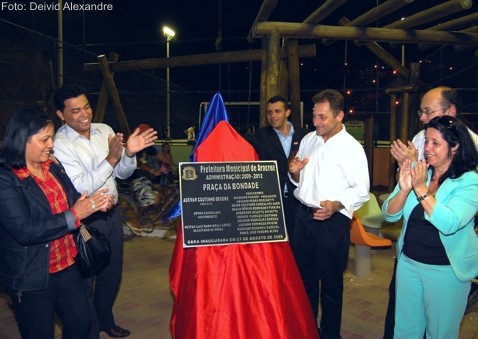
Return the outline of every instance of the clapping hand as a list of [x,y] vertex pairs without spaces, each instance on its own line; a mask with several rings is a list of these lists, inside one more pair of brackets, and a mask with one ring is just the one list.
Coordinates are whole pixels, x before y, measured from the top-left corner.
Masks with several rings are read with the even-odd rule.
[[413,188],[416,188],[420,186],[426,186],[426,182],[428,174],[428,165],[425,160],[421,160],[416,162],[414,167],[412,168],[411,169],[411,184]]
[[411,190],[412,189],[411,170],[411,161],[407,158],[402,165],[399,170],[399,183],[400,189],[404,192],[408,194]]
[[99,190],[87,198],[87,192],[84,192],[81,196],[76,202],[73,206],[73,208],[76,212],[78,217],[80,220],[85,218],[96,212],[107,208],[110,195],[104,194],[108,189],[104,188]]
[[121,159],[123,148],[123,134],[119,133],[115,134],[117,135],[109,135],[108,138],[108,148],[109,146],[108,153],[106,159],[110,164],[110,165],[114,167],[119,161]]
[[390,150],[391,154],[398,163],[399,167],[402,167],[406,159],[407,160],[413,161],[417,160],[417,150],[412,142],[408,141],[406,146],[401,140],[397,140],[393,142],[392,142]]
[[147,147],[152,146],[157,138],[157,132],[152,128],[150,128],[141,133],[139,128],[136,128],[134,132],[130,136],[127,141],[126,145],[126,149],[127,155],[131,156]]

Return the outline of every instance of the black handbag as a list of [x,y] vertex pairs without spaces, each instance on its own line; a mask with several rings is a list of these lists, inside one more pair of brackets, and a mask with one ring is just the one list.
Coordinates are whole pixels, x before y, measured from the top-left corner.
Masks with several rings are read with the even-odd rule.
[[110,244],[105,235],[93,227],[90,227],[83,224],[77,231],[74,237],[77,249],[76,263],[83,277],[90,277],[99,273],[109,262],[111,258],[111,249]]

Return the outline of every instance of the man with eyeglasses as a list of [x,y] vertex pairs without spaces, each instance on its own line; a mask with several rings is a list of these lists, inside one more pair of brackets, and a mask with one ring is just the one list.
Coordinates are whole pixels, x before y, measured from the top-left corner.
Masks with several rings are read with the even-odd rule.
[[[438,116],[449,115],[454,117],[458,117],[462,109],[462,100],[460,94],[453,88],[445,86],[441,86],[432,89],[425,93],[422,98],[418,114],[421,122],[425,125],[429,123],[429,121]],[[423,129],[414,136],[411,142],[408,140],[407,145],[400,140],[394,141],[391,145],[391,154],[397,161],[400,167],[406,159],[415,160],[422,160],[424,157],[425,134]],[[468,129],[471,137],[478,149],[478,135]]]
[[[445,115],[449,115],[458,118],[462,110],[462,99],[459,93],[455,89],[445,86],[439,86],[426,92],[422,98],[418,114],[421,122],[425,125],[429,123],[433,118]],[[392,141],[391,148],[391,155],[395,158],[400,168],[407,158],[413,161],[424,159],[425,135],[425,130],[423,129],[413,137],[412,141],[408,141],[407,145],[400,140]],[[385,319],[384,339],[393,338],[394,333],[395,301],[395,266],[389,288],[389,302]],[[478,150],[478,135],[468,128],[471,137],[474,142]]]

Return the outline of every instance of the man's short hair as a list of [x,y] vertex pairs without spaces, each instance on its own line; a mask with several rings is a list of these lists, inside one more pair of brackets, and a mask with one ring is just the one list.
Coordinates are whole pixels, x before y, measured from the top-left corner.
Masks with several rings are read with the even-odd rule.
[[290,109],[290,105],[288,101],[285,97],[281,96],[272,96],[267,102],[267,104],[272,104],[277,102],[281,102],[283,103],[286,110]]
[[313,103],[318,103],[329,102],[331,110],[336,117],[340,111],[344,111],[344,97],[339,91],[331,89],[327,89],[322,91],[321,91],[314,95],[312,99]]

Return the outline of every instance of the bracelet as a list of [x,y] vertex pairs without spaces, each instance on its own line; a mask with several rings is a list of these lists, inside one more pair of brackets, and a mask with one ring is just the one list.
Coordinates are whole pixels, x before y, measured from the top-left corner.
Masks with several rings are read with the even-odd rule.
[[430,196],[431,194],[430,190],[429,192],[428,190],[426,193],[422,195],[417,197],[417,200],[420,202],[424,200]]

